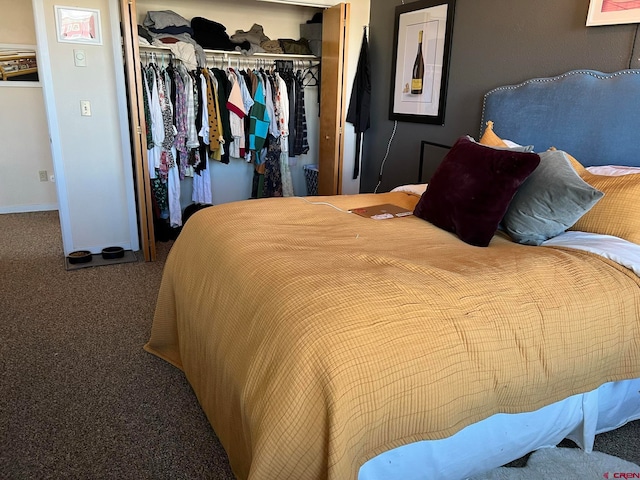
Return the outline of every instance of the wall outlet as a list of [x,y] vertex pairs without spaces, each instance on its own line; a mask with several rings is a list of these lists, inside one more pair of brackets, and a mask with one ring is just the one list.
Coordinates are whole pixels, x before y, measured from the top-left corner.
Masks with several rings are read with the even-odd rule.
[[84,100],[80,102],[81,106],[81,115],[84,116],[91,116],[91,105],[89,101],[85,100]]
[[40,182],[47,182],[48,180],[48,173],[46,170],[43,170],[39,171],[39,178]]

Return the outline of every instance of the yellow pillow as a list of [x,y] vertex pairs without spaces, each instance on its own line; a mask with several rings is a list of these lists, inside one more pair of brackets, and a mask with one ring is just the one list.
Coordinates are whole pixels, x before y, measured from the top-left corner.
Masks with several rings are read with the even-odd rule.
[[493,147],[501,147],[508,148],[508,146],[493,130],[493,121],[486,121],[486,128],[482,136],[479,141],[481,144]]
[[616,236],[635,243],[640,244],[640,190],[640,174],[632,174],[617,176],[596,175],[591,173],[572,156],[567,155],[575,169],[583,180],[593,187],[605,193],[604,197],[597,203],[569,229],[574,230]]
[[566,155],[570,161],[574,169],[581,177],[585,174],[589,174],[591,175],[585,167],[576,159],[571,155],[566,152],[565,153]]

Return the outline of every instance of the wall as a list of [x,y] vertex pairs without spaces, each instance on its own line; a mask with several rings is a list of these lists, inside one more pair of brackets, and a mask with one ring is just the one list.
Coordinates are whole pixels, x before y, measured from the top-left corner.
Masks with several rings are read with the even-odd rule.
[[[138,250],[138,239],[131,159],[124,92],[124,79],[119,28],[119,4],[117,0],[85,0],[78,6],[99,10],[103,45],[64,43],[57,40],[54,7],[56,0],[33,0],[43,87],[52,142],[52,154],[56,178],[64,253],[82,249],[97,253],[107,246],[120,246],[126,249]],[[84,50],[87,66],[75,66],[74,61],[74,50]],[[81,116],[80,103],[83,99],[91,103],[91,116]]]
[[[457,0],[444,127],[399,121],[384,169],[383,179],[378,191],[387,191],[398,185],[417,182],[420,141],[425,140],[450,145],[461,135],[469,134],[477,138],[480,130],[482,96],[496,86],[518,83],[532,77],[554,76],[570,70],[586,68],[607,72],[640,67],[640,39],[634,40],[637,26],[633,24],[609,26],[585,27],[589,2],[584,0],[537,0],[495,0],[489,1]],[[377,185],[379,171],[394,125],[388,115],[391,78],[393,35],[396,7],[404,1],[371,0],[371,63],[373,79],[373,94],[372,127],[365,135],[365,162],[361,184],[361,192],[372,192]],[[428,180],[441,158],[433,158],[425,164],[424,182]]]
[[[57,209],[57,201],[55,185],[52,181],[40,182],[39,171],[47,171],[47,178],[53,174],[53,166],[49,143],[49,138],[41,82],[16,82],[0,82],[0,103],[2,110],[0,117],[0,142],[2,149],[0,156],[0,213],[10,213]],[[35,27],[31,2],[8,0],[0,0],[0,44],[36,45]]]
[[[370,17],[370,0],[350,0],[350,19],[347,43],[346,82],[347,84],[345,114],[349,103],[352,92],[353,82],[357,69],[358,61],[362,44],[363,32],[365,26],[369,27]],[[343,194],[354,194],[359,192],[360,182],[360,176],[356,179],[352,178],[355,162],[355,139],[354,126],[350,123],[345,123],[344,134],[344,152],[343,163],[342,190]]]

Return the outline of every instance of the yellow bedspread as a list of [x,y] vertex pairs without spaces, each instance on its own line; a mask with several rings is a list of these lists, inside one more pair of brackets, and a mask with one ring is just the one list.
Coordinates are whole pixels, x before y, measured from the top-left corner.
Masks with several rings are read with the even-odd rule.
[[[498,412],[514,413],[533,410],[576,393],[589,391],[608,381],[640,377],[640,280],[631,271],[592,254],[576,250],[518,245],[497,234],[487,248],[474,247],[414,216],[376,221],[340,211],[326,205],[313,205],[298,197],[239,202],[204,209],[189,219],[171,251],[166,264],[149,343],[144,348],[183,369],[224,448],[237,478],[259,480],[290,479],[355,479],[361,463],[386,450],[415,440],[446,438],[466,426]],[[413,208],[419,197],[404,193],[308,198],[315,202],[327,201],[343,209],[386,203]]]

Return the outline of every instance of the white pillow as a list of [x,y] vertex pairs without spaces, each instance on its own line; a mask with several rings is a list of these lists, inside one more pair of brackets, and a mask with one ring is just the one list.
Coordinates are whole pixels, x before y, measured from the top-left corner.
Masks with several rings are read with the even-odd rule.
[[525,151],[533,151],[533,146],[527,146],[521,145],[517,143],[507,139],[502,139],[503,142],[510,148],[524,148],[528,149]]
[[427,185],[426,183],[424,184],[411,184],[398,186],[391,190],[391,192],[400,192],[411,193],[420,196],[426,191]]

